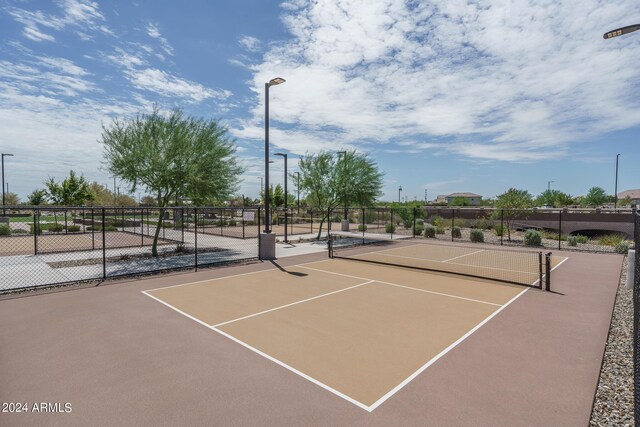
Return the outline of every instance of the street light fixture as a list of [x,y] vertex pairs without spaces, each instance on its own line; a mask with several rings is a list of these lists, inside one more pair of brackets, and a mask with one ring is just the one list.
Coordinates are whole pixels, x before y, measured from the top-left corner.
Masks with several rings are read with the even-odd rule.
[[398,193],[398,202],[401,203],[401,196],[402,186],[399,186]]
[[288,243],[288,230],[287,232],[288,226],[288,188],[287,184],[288,180],[287,162],[288,156],[286,153],[282,153],[278,152],[273,155],[284,157],[284,185],[285,199],[284,204],[285,226],[284,241]]
[[620,154],[616,154],[616,166],[615,181],[614,200],[614,209],[617,209],[618,193],[617,194],[618,182],[618,172],[619,158]]
[[286,80],[280,77],[275,77],[265,84],[265,188],[265,226],[264,233],[271,234],[270,213],[269,180],[269,87],[284,83]]
[[603,36],[604,39],[608,39],[616,37],[630,33],[635,31],[640,30],[640,24],[634,24],[636,25],[632,25],[613,30],[605,33]]
[[5,204],[5,190],[4,169],[4,159],[5,155],[7,157],[14,156],[13,154],[5,153],[1,153],[1,160],[2,166],[1,164],[2,174],[2,198],[3,212],[3,216],[5,216],[6,212],[4,208]]

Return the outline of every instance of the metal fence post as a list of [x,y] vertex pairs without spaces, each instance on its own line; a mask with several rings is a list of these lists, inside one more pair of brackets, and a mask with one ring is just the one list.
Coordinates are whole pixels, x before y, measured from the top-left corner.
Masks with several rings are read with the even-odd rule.
[[546,291],[550,291],[551,287],[551,252],[550,252],[545,255],[545,289]]
[[558,250],[561,250],[561,243],[562,225],[562,208],[559,212],[559,217],[558,236]]
[[65,234],[68,234],[68,222],[67,215],[67,211],[65,208],[64,212],[65,224]]
[[393,219],[393,208],[390,208],[391,215],[390,216],[391,220],[390,235],[392,241],[393,239],[393,232],[395,228],[395,225]]
[[501,209],[501,219],[500,228],[501,232],[500,235],[500,244],[502,247],[503,243],[503,238],[505,230],[504,229],[504,209]]
[[180,223],[181,229],[181,241],[183,245],[185,241],[184,239],[185,227],[185,226],[184,207],[181,207],[181,219]]
[[414,206],[412,210],[413,216],[413,224],[412,237],[416,238],[416,209]]
[[194,208],[194,231],[195,229],[194,238],[194,242],[195,258],[194,263],[195,261],[195,270],[197,273],[198,269],[198,238],[197,240],[198,234],[197,228],[198,224],[198,213],[197,208],[198,207]]
[[452,208],[451,211],[451,240],[453,243],[454,239],[454,235],[455,219],[455,209]]
[[241,213],[242,211],[242,217],[241,221],[242,225],[242,238],[244,241],[245,237],[245,219],[244,221],[245,215],[245,210],[243,206]]
[[92,243],[92,250],[95,250],[95,215],[93,207],[91,210],[91,223]]
[[106,279],[107,275],[106,266],[106,228],[105,213],[105,209],[103,206],[102,211],[102,247],[103,275],[103,279]]
[[34,255],[38,255],[38,241],[39,223],[38,225],[39,219],[39,212],[38,208],[35,208],[34,211],[33,231],[34,235]]
[[260,249],[261,235],[260,228],[261,230],[261,218],[262,210],[260,206],[258,206],[258,218],[257,222],[258,228],[257,227],[258,239],[258,256],[259,260],[262,260]]

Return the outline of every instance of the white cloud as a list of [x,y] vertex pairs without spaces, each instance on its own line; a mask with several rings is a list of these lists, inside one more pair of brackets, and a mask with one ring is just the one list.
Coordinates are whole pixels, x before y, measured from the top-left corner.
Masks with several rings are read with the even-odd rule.
[[[253,84],[256,95],[254,117],[244,127],[257,126],[263,113],[263,83],[276,76],[283,76],[288,82],[271,90],[271,117],[276,128],[295,128],[297,143],[310,150],[334,146],[337,139],[342,144],[362,145],[402,140],[416,141],[413,151],[446,150],[464,157],[520,162],[535,161],[565,154],[576,141],[610,131],[640,125],[640,99],[636,96],[640,72],[636,66],[640,45],[631,39],[603,40],[602,33],[610,27],[640,14],[640,3],[624,0],[614,5],[603,0],[569,0],[561,2],[526,0],[514,3],[506,0],[469,2],[464,0],[416,2],[397,0],[366,2],[351,0],[326,0],[311,3],[291,1],[284,4],[283,20],[293,39],[271,45],[260,64],[248,66],[254,73]],[[437,138],[445,138],[448,142],[436,146],[424,145]]]
[[167,39],[162,36],[159,30],[158,26],[152,23],[149,23],[146,28],[148,35],[153,38],[159,41],[161,47],[167,55],[173,56],[173,47],[168,43]]
[[239,40],[239,44],[245,49],[251,52],[256,52],[260,50],[262,46],[262,44],[259,39],[256,38],[251,36],[244,35],[242,36],[241,36]]
[[209,98],[213,98],[224,99],[230,97],[230,92],[222,90],[215,90],[204,87],[203,85],[180,78],[162,70],[150,68],[139,70],[130,70],[126,72],[127,76],[133,85],[139,89],[151,91],[167,97],[179,97],[191,102],[201,102]]

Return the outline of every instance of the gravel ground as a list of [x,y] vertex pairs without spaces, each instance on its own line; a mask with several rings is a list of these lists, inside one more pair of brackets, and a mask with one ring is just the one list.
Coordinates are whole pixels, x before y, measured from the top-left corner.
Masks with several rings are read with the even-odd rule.
[[627,289],[626,284],[627,262],[629,257],[625,257],[623,268],[618,290],[601,372],[591,417],[590,426],[634,426],[633,365],[633,310],[632,289]]

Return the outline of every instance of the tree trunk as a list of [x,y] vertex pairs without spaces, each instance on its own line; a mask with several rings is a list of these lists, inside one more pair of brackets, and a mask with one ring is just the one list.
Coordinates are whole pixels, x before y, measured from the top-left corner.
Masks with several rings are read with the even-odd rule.
[[318,232],[316,239],[316,240],[320,240],[321,238],[321,233],[323,225],[326,219],[328,219],[328,215],[323,215],[320,222]]
[[165,209],[161,207],[158,222],[156,226],[156,228],[152,245],[152,256],[157,258],[158,254],[157,245],[159,237],[160,230],[163,224],[163,220]]

